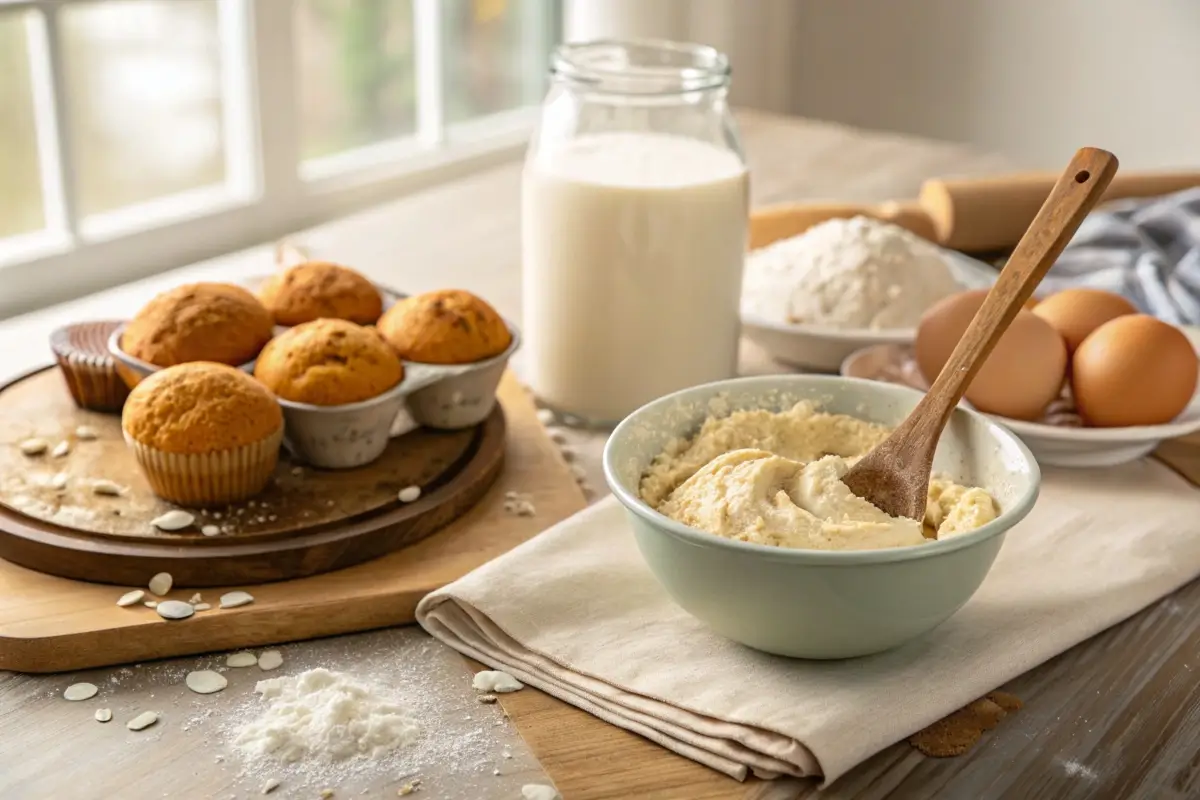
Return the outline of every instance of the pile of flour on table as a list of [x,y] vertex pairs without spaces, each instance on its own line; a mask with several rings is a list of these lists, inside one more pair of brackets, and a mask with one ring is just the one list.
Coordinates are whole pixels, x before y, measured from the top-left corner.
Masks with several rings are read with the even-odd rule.
[[352,676],[316,667],[297,675],[259,681],[255,690],[269,704],[260,716],[244,725],[233,740],[233,746],[247,758],[269,757],[285,762],[308,760],[331,762],[357,757],[375,758],[412,744],[422,732],[410,708],[379,695],[375,688],[357,681]]

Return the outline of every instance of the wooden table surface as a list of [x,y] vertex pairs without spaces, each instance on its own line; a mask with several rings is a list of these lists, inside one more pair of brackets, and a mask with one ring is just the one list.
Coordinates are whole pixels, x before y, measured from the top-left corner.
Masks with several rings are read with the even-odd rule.
[[[1200,581],[1009,684],[1028,704],[966,758],[929,760],[902,743],[884,751],[820,794],[830,798],[1161,798],[1200,798]],[[252,670],[240,670],[219,695],[195,696],[179,685],[185,672],[213,659],[187,658],[81,675],[34,677],[0,673],[0,798],[215,798],[256,796],[269,774],[246,770],[225,747],[229,728],[244,718],[254,701]],[[316,797],[327,787],[339,796],[393,797],[412,769],[421,772],[422,796],[433,798],[518,798],[521,784],[547,782],[568,762],[577,776],[559,786],[567,798],[623,798],[619,764],[595,763],[591,776],[577,772],[586,759],[586,736],[567,741],[555,731],[559,702],[527,689],[519,703],[535,712],[522,738],[496,708],[476,705],[463,661],[416,629],[409,627],[286,646],[282,675],[317,665],[368,675],[414,697],[435,734],[423,752],[345,776],[288,775],[273,797]],[[455,284],[481,293],[506,314],[520,320],[518,164],[513,163],[318,228],[296,237],[318,254],[356,266],[381,281],[412,292]],[[754,204],[801,199],[872,201],[911,196],[925,177],[990,173],[1017,166],[966,147],[758,114],[740,115],[750,161]],[[129,314],[156,291],[187,279],[246,276],[271,269],[271,248],[266,246],[0,323],[0,378],[49,360],[45,337],[57,325],[77,318]],[[143,736],[127,732],[117,719],[105,726],[91,720],[89,709],[61,700],[62,688],[85,677],[106,688],[115,711],[158,707],[169,714]],[[656,797],[698,800],[684,788],[703,768],[661,750],[663,785]],[[601,435],[570,432],[568,441],[599,497]],[[742,787],[745,798],[796,798],[815,793],[812,781],[778,781]],[[743,346],[743,372],[760,373],[776,369],[749,344]],[[629,734],[631,753],[653,747]]]

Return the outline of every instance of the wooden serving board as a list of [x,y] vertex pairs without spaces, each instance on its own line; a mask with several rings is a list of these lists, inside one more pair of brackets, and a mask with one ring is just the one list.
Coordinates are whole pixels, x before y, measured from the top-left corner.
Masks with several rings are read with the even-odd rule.
[[[501,454],[505,467],[475,505],[435,533],[397,552],[344,569],[291,581],[238,585],[255,596],[255,603],[235,609],[202,611],[185,621],[167,622],[145,607],[118,608],[114,603],[122,588],[52,576],[0,560],[0,669],[37,673],[62,671],[313,638],[413,622],[416,604],[427,593],[454,580],[584,507],[587,502],[556,447],[545,435],[529,397],[511,374],[506,375],[498,393],[507,430]],[[537,511],[533,517],[518,517],[504,510],[504,494],[513,491],[530,494]],[[195,588],[172,590],[175,599],[189,599]],[[222,590],[200,591],[213,606]]]
[[[22,377],[0,388],[0,558],[52,575],[136,587],[158,572],[170,573],[178,587],[215,587],[304,577],[361,563],[417,542],[472,508],[500,473],[504,458],[505,421],[499,406],[483,424],[461,431],[436,431],[414,427],[392,440],[379,459],[358,469],[317,471],[282,457],[268,489],[247,501],[215,509],[187,509],[196,517],[193,527],[167,533],[154,527],[151,520],[176,507],[154,495],[124,440],[118,415],[82,411],[74,404],[57,367]],[[30,437],[71,445],[66,456],[23,454],[17,444]],[[122,486],[120,496],[100,495],[92,489],[100,479]],[[422,497],[406,505],[398,500],[400,489],[419,486]],[[76,431],[83,424],[97,437],[81,440]]]

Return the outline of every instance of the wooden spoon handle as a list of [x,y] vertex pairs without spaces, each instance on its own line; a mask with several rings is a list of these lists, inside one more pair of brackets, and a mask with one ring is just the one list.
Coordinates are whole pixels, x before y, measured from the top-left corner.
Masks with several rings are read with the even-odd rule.
[[926,395],[927,405],[938,409],[943,427],[954,407],[962,398],[971,381],[1014,318],[1061,253],[1088,213],[1098,202],[1117,171],[1118,160],[1112,153],[1096,148],[1079,149],[1054,186],[1040,210],[1014,250],[975,316]]

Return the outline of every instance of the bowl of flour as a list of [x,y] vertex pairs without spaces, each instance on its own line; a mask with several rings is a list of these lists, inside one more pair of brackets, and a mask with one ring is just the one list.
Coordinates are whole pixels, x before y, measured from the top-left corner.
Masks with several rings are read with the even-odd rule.
[[836,372],[844,359],[854,351],[871,345],[911,343],[917,326],[924,311],[946,296],[965,289],[991,286],[997,272],[986,264],[942,248],[897,225],[862,216],[826,220],[797,235],[776,241],[747,254],[740,307],[744,333],[775,359],[789,365],[810,370]]

